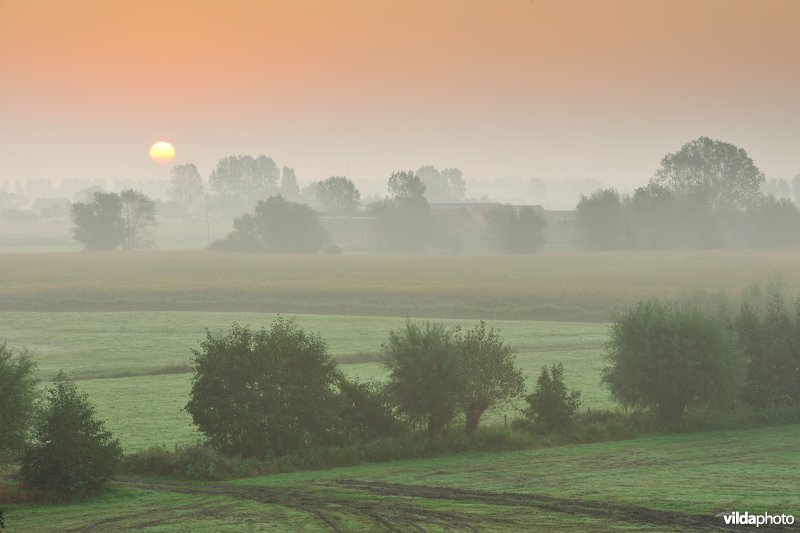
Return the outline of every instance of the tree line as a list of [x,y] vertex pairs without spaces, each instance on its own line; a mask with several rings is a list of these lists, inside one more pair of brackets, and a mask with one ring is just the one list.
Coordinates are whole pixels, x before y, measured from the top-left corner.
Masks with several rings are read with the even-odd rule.
[[796,246],[800,241],[800,211],[790,199],[777,197],[771,193],[764,194],[760,189],[765,183],[765,176],[743,149],[721,141],[702,137],[685,144],[678,152],[667,154],[652,179],[644,186],[638,188],[630,195],[622,195],[614,189],[601,189],[587,197],[582,196],[576,208],[575,225],[580,246],[587,250],[749,248],[774,249]]

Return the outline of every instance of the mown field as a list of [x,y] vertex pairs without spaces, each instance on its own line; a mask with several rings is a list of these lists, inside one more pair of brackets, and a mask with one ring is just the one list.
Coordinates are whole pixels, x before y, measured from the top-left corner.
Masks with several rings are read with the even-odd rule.
[[[205,336],[205,329],[227,329],[234,321],[255,327],[268,326],[276,315],[257,313],[189,312],[45,313],[0,312],[0,338],[17,347],[28,347],[37,362],[39,375],[44,380],[51,379],[61,369],[80,380],[80,388],[88,393],[111,430],[120,437],[127,451],[158,445],[190,442],[199,438],[183,408],[189,398],[191,352]],[[498,328],[517,353],[518,364],[526,374],[530,389],[543,365],[563,361],[569,385],[582,390],[585,405],[591,407],[610,407],[606,391],[599,386],[601,355],[608,328],[603,324],[523,321],[488,321],[489,325]],[[298,315],[297,322],[305,329],[319,333],[328,343],[330,353],[339,358],[343,371],[360,380],[385,378],[385,370],[377,360],[381,345],[387,338],[389,330],[402,327],[405,319],[394,317],[369,317]],[[493,414],[493,422],[516,416],[516,404]],[[462,320],[445,320],[449,324],[473,327],[478,321]]]
[[214,483],[185,483],[172,481],[118,480],[108,494],[77,505],[6,506],[6,523],[10,531],[102,531],[130,529],[153,531],[245,531],[288,530],[393,531],[397,530],[576,531],[746,531],[753,529],[726,527],[719,513],[732,511],[800,515],[800,491],[796,491],[800,470],[796,455],[800,425],[773,428],[663,436],[515,452],[462,454],[446,457],[279,475]]
[[373,316],[405,316],[492,319],[526,319],[606,322],[613,312],[651,295],[670,297],[687,296],[713,306],[724,293],[736,297],[751,284],[778,275],[790,293],[800,291],[800,253],[737,251],[579,253],[545,253],[528,256],[426,256],[229,254],[203,251],[181,252],[0,254],[0,311],[148,311],[161,310],[246,311]]

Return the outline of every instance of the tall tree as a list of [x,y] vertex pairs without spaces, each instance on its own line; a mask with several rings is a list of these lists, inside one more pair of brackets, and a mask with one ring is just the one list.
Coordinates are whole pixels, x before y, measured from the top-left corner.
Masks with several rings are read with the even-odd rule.
[[453,202],[463,199],[465,194],[466,188],[462,172],[456,168],[448,168],[440,171],[431,165],[426,165],[418,169],[416,174],[425,185],[426,189],[426,196],[430,202],[439,203]]
[[152,229],[156,226],[155,209],[155,201],[143,194],[130,189],[118,193],[95,193],[94,200],[88,204],[76,203],[72,205],[73,232],[75,239],[83,243],[88,250],[112,250],[121,245],[126,250],[152,245]]
[[111,250],[117,248],[122,242],[124,238],[124,222],[121,216],[122,204],[120,196],[114,193],[95,192],[93,201],[86,203],[77,202],[72,205],[72,219],[74,226],[72,230],[75,239],[84,244],[85,248],[91,250]]
[[144,194],[130,189],[120,192],[121,208],[120,213],[123,223],[123,234],[122,245],[123,249],[130,250],[153,245],[152,230],[157,225],[156,218],[156,209],[155,202]]
[[215,200],[222,207],[231,211],[239,211],[249,209],[256,201],[266,199],[278,192],[280,172],[278,167],[272,159],[264,155],[254,158],[248,155],[242,156],[230,156],[220,159],[209,177],[209,184]]
[[450,201],[458,201],[463,200],[466,194],[466,184],[461,170],[457,168],[446,168],[441,171],[441,178],[447,183]]
[[170,198],[175,201],[179,209],[187,215],[193,216],[199,214],[203,206],[204,200],[204,190],[202,178],[197,168],[194,164],[174,165],[170,172],[170,187],[168,193]]
[[350,213],[358,210],[360,203],[360,193],[353,182],[345,177],[341,176],[332,176],[325,180],[318,182],[314,185],[313,192],[315,199],[321,206],[324,211],[334,213]]
[[484,413],[489,410],[522,394],[524,390],[524,377],[521,370],[515,366],[515,357],[510,347],[493,327],[488,329],[482,320],[479,325],[467,331],[458,340],[460,359],[460,370],[464,378],[463,397],[461,401],[465,415],[465,430],[467,435],[474,434]]
[[371,212],[376,218],[375,228],[382,245],[387,248],[411,252],[418,250],[435,243],[438,238],[439,230],[431,214],[429,205],[425,195],[426,186],[417,175],[409,171],[393,172],[388,181],[388,187],[390,196],[387,200],[371,205]]
[[383,345],[384,362],[389,371],[387,391],[401,411],[413,421],[426,423],[430,439],[436,441],[441,440],[445,426],[454,418],[459,408],[459,402],[464,395],[464,386],[456,337],[457,331],[447,328],[442,324],[426,322],[422,325],[408,321],[404,329],[389,332],[389,341]]
[[712,208],[731,206],[742,209],[751,206],[759,196],[759,187],[765,180],[763,172],[755,166],[752,160],[744,150],[731,144],[705,137],[701,137],[685,144],[678,152],[667,154],[663,159],[655,175],[655,181],[680,195],[700,198],[707,205]]
[[300,195],[300,190],[295,173],[294,169],[286,166],[282,168],[281,176],[280,195],[290,201],[297,201]]

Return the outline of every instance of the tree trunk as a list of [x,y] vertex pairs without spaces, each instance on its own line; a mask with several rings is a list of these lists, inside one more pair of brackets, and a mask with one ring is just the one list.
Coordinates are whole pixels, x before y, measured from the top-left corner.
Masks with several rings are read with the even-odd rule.
[[480,419],[485,409],[479,406],[471,405],[466,410],[465,432],[467,436],[473,436],[479,424]]

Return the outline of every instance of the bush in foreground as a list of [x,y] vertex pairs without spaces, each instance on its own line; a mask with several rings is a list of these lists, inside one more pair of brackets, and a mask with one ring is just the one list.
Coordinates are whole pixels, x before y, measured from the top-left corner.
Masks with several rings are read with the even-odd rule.
[[662,424],[675,425],[681,421],[688,407],[720,408],[734,406],[745,382],[745,362],[735,334],[725,317],[706,313],[698,309],[683,305],[652,299],[638,304],[619,315],[613,323],[605,357],[607,365],[602,374],[602,380],[609,388],[613,398],[624,407],[642,407],[650,410],[658,416]]
[[103,422],[96,419],[94,407],[90,404],[86,395],[79,392],[74,382],[60,372],[52,387],[48,389],[44,403],[35,425],[33,442],[26,447],[18,477],[25,487],[59,494],[70,497],[82,496],[99,491],[112,476],[121,458],[121,446],[105,428]]
[[37,381],[34,376],[35,364],[26,351],[18,352],[8,347],[6,343],[0,343],[0,463],[12,459],[23,449],[31,417],[33,412]]

